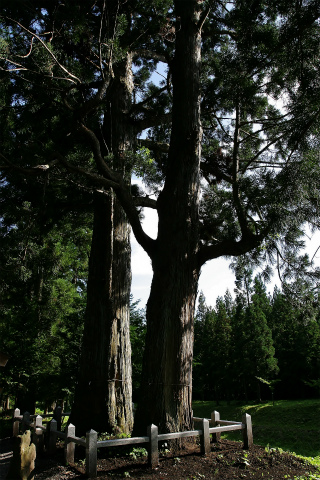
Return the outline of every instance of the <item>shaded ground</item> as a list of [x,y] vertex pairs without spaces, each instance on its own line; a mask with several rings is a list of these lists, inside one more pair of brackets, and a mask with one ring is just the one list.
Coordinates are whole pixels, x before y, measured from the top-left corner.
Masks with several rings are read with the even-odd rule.
[[11,442],[10,438],[3,438],[5,439],[0,439],[0,480],[4,480],[6,476],[8,468],[9,468],[10,460],[12,455],[12,451]]
[[[212,452],[206,456],[199,455],[199,447],[191,446],[178,453],[172,454],[168,453],[160,458],[160,463],[158,468],[152,471],[147,465],[147,457],[139,457],[134,459],[132,455],[126,455],[110,458],[98,458],[98,480],[132,478],[149,480],[153,479],[195,480],[205,479],[220,480],[242,479],[249,480],[253,479],[274,480],[293,480],[297,477],[301,477],[313,473],[313,479],[320,479],[320,470],[293,456],[271,449],[267,449],[256,445],[249,451],[244,451],[241,443],[224,440],[217,444],[212,444]],[[54,480],[85,479],[83,462],[79,461],[78,465],[71,467],[63,467],[63,452],[61,448],[53,458],[45,455],[39,456],[36,461],[35,480]],[[0,480],[5,479],[0,469]]]

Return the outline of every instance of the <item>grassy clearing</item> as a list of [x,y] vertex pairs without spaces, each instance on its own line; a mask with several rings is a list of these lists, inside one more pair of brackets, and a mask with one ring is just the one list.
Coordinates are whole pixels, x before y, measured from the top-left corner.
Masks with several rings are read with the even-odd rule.
[[[210,418],[211,412],[217,410],[220,414],[221,419],[240,421],[243,414],[248,412],[252,417],[254,443],[269,448],[280,448],[285,451],[292,452],[298,455],[308,458],[320,466],[320,400],[303,400],[299,401],[282,400],[280,401],[275,401],[274,407],[272,403],[250,403],[246,404],[232,403],[229,405],[223,402],[218,407],[215,402],[205,401],[194,401],[193,406],[194,416]],[[222,437],[234,440],[241,440],[241,432],[229,432]]]

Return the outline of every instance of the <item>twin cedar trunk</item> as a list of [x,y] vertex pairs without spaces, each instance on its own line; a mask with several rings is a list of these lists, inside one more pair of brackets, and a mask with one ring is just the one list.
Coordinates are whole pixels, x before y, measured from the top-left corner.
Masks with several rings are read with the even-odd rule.
[[[142,393],[135,421],[135,433],[145,435],[147,426],[154,422],[159,428],[160,432],[188,430],[192,429],[192,376],[193,320],[199,272],[198,255],[199,236],[198,232],[199,174],[201,136],[199,74],[201,55],[201,29],[200,22],[201,2],[176,0],[175,4],[177,20],[175,58],[173,64],[173,99],[172,130],[165,186],[158,200],[158,210],[159,220],[158,237],[150,254],[154,273],[147,308],[147,331],[142,380]],[[111,397],[115,398],[114,408],[123,405],[123,416],[117,417],[121,427],[125,421],[128,431],[131,427],[129,404],[123,395],[123,402],[117,394],[125,395],[123,388],[127,384],[129,393],[129,370],[122,361],[129,351],[129,345],[125,343],[119,350],[116,343],[124,339],[123,318],[114,319],[118,322],[107,327],[103,320],[111,314],[111,305],[105,292],[114,290],[110,288],[108,270],[114,268],[111,257],[105,257],[101,243],[111,242],[110,227],[106,223],[102,229],[103,218],[110,218],[102,213],[100,228],[97,228],[96,248],[101,250],[101,255],[91,253],[88,287],[88,305],[84,340],[82,352],[81,378],[78,387],[73,415],[77,412],[77,404],[91,412],[89,429],[108,430],[109,426],[101,426],[104,419],[109,418]],[[119,100],[111,107],[110,120],[106,119],[106,123],[112,126],[108,140],[110,151],[118,150],[117,161],[122,168],[120,144],[123,152],[129,144],[128,137],[129,125],[125,123],[124,112],[128,110],[128,98],[123,93],[130,90],[129,68],[125,68],[123,74],[117,77],[126,79],[119,91],[115,81],[112,98]],[[116,271],[120,289],[117,293],[125,302],[127,285],[120,269]],[[108,355],[99,347],[103,345],[111,345]],[[72,421],[78,427],[79,417]],[[96,411],[94,423],[92,410]],[[101,272],[102,259],[105,266]],[[111,388],[107,393],[106,384]],[[113,348],[116,355],[112,357]],[[104,369],[107,361],[108,369]]]
[[153,277],[150,295],[147,306],[147,334],[142,379],[142,394],[135,420],[135,433],[145,434],[146,426],[152,423],[158,426],[160,432],[192,430],[192,367],[193,345],[193,321],[199,271],[197,255],[199,239],[198,228],[200,146],[201,136],[199,84],[201,41],[199,25],[201,5],[197,2],[176,1],[176,14],[182,24],[177,26],[175,57],[173,67],[173,107],[172,130],[165,187],[158,198],[158,209],[159,221],[156,247],[152,256]]
[[[116,205],[111,193],[106,197],[95,197],[93,237],[90,255],[86,314],[80,366],[80,373],[70,422],[77,426],[77,432],[81,434],[92,428],[97,431],[110,432],[119,430],[128,432],[132,429],[131,378],[131,356],[129,322],[129,301],[130,285],[130,248],[128,223],[123,218],[123,210]],[[117,273],[116,277],[111,274],[113,268]]]
[[[92,244],[90,256],[87,295],[87,304],[78,383],[70,422],[77,426],[77,431],[83,433],[91,429],[101,432],[131,432],[133,426],[130,327],[131,257],[130,236],[130,228],[125,213],[112,190],[105,194],[96,194],[94,205],[94,220]],[[114,168],[126,176],[125,154],[132,146],[133,133],[126,115],[131,104],[132,88],[131,58],[127,57],[118,68],[117,77],[113,80],[108,104],[105,111],[103,130],[104,140],[108,148],[105,153],[113,153]]]

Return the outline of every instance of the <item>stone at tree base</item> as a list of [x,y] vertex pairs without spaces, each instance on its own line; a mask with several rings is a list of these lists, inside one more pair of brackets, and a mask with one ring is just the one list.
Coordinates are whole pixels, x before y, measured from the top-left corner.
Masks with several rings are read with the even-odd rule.
[[35,466],[36,450],[35,445],[31,441],[31,433],[29,429],[22,435],[17,436],[19,437],[14,437],[13,442],[13,456],[10,465],[8,474],[6,478],[8,480],[33,480],[34,476],[33,474]]

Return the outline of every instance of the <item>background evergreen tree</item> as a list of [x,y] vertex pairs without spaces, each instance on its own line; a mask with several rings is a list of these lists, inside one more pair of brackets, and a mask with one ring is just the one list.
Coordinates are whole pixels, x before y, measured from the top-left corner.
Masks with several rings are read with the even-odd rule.
[[35,218],[30,203],[17,208],[23,218],[16,218],[16,223],[7,224],[8,216],[2,217],[1,234],[1,267],[0,300],[1,319],[0,328],[1,348],[10,355],[10,362],[3,373],[4,394],[12,396],[21,409],[34,412],[36,401],[40,401],[46,409],[55,401],[67,400],[70,406],[75,384],[86,299],[87,258],[91,234],[90,230],[78,222],[77,226],[69,219],[64,219],[64,233],[58,228],[51,228],[47,233],[43,233],[43,226],[32,222]]
[[232,380],[233,396],[236,398],[248,398],[247,386],[244,374],[246,366],[245,363],[245,357],[243,353],[245,349],[246,335],[246,331],[245,312],[247,299],[241,294],[239,292],[235,300],[235,307],[231,321],[231,347],[232,355],[230,360],[231,362]]
[[[319,350],[319,324],[318,315],[319,307],[317,295],[314,298],[314,307],[310,309],[310,297],[311,291],[308,292],[309,300],[307,303],[308,309],[304,308],[303,297],[298,298],[275,289],[273,296],[271,316],[270,317],[270,323],[280,371],[279,376],[281,382],[277,387],[278,394],[284,398],[295,398],[316,393],[307,387],[309,379],[317,380],[319,373],[318,352]],[[313,385],[316,386],[316,382]]]
[[131,296],[130,313],[130,333],[132,353],[132,376],[133,398],[134,403],[139,401],[142,364],[143,354],[145,342],[146,327],[145,310],[138,307],[139,301],[133,301]]
[[260,279],[256,277],[254,281],[253,293],[250,305],[247,307],[245,317],[245,338],[243,354],[245,358],[245,366],[243,374],[248,387],[252,389],[257,385],[257,398],[261,400],[260,385],[259,380],[257,383],[257,377],[261,377],[265,379],[272,379],[278,372],[277,361],[275,357],[275,349],[273,345],[272,334],[267,322],[267,314],[270,309],[269,304],[269,300],[266,294],[266,290]]
[[229,400],[232,393],[230,380],[232,375],[231,364],[232,353],[231,352],[231,321],[228,315],[225,303],[223,299],[218,297],[216,304],[211,347],[212,351],[211,358],[212,359],[211,370],[212,382],[214,397],[217,401],[224,399]]
[[212,373],[211,368],[212,366],[213,334],[215,313],[214,313],[213,309],[207,306],[203,292],[201,292],[199,296],[199,301],[194,324],[194,349],[193,372],[193,378],[194,398],[206,399],[211,395],[213,387],[212,382]]

